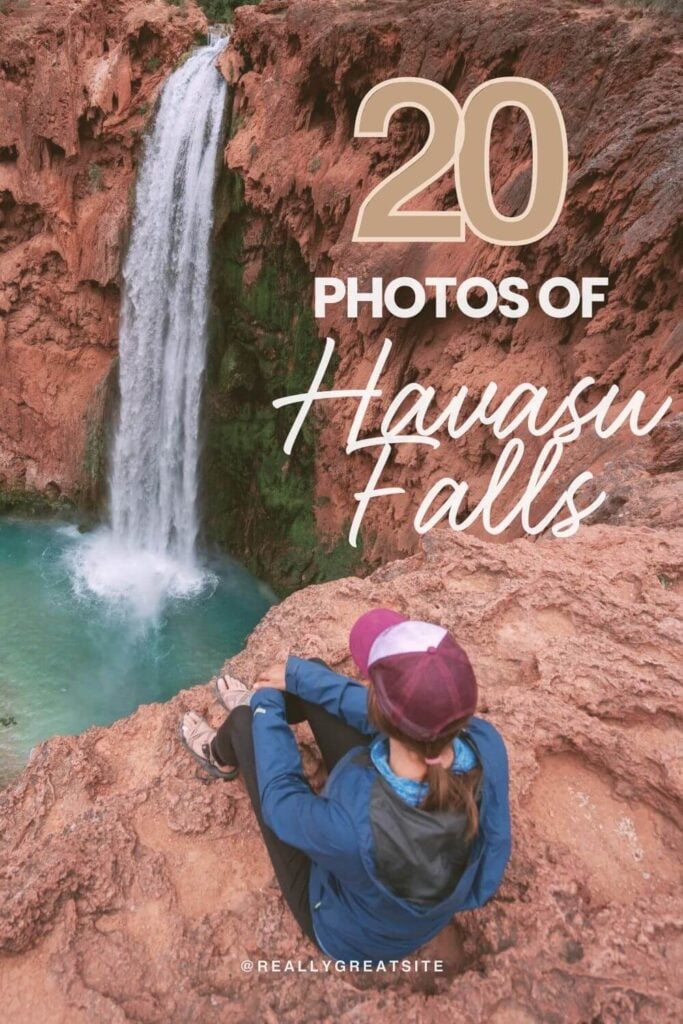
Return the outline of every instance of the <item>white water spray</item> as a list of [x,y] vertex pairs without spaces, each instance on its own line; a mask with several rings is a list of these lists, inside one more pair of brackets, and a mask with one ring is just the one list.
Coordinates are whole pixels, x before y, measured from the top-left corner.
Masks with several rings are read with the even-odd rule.
[[182,596],[200,591],[208,579],[196,559],[200,403],[206,354],[211,229],[213,222],[213,196],[227,84],[214,65],[227,40],[219,38],[194,53],[169,79],[163,91],[152,134],[148,138],[138,181],[131,242],[125,263],[120,336],[120,416],[114,443],[111,480],[111,527],[84,540],[76,565],[76,585],[106,599],[129,604],[144,618],[156,614],[166,596]]

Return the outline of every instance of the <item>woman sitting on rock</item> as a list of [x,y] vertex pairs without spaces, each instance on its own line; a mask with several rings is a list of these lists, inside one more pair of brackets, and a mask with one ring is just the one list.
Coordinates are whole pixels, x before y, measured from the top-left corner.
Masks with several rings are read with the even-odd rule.
[[[437,934],[457,912],[483,905],[497,890],[510,854],[507,757],[502,739],[492,725],[476,717],[477,683],[467,655],[443,627],[409,619],[389,610],[375,609],[361,616],[350,633],[350,650],[369,686],[336,674],[322,663],[293,657],[260,675],[253,692],[231,677],[218,680],[218,694],[230,715],[217,732],[194,711],[183,716],[181,739],[208,774],[228,781],[241,772],[284,897],[303,932],[333,959],[384,961],[409,955]],[[290,725],[308,719],[329,775],[321,796],[313,793],[303,773],[301,759]]]

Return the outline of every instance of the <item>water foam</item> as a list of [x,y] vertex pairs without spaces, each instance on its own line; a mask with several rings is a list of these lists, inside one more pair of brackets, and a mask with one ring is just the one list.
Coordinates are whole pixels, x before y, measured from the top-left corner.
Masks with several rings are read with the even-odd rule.
[[217,579],[214,573],[194,563],[182,562],[163,552],[137,548],[117,538],[109,528],[102,528],[84,537],[66,555],[75,592],[80,597],[94,597],[103,601],[120,614],[153,623],[159,620],[169,601],[192,599],[209,594],[216,587]]

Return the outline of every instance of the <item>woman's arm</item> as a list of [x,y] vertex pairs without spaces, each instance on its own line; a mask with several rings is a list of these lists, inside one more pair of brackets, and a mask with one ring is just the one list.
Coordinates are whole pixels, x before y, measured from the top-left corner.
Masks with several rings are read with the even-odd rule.
[[320,663],[290,656],[284,668],[275,667],[265,672],[257,681],[257,690],[263,686],[285,689],[307,701],[320,705],[328,711],[365,735],[374,735],[376,731],[370,724],[367,717],[367,688],[358,682],[336,673]]
[[299,751],[293,734],[286,720],[283,694],[272,688],[262,688],[254,694],[250,702],[253,716],[252,725],[258,784],[263,819],[281,840],[303,851],[314,861],[334,871],[339,880],[354,879],[362,868],[355,829],[346,811],[338,804],[313,793],[304,775]]

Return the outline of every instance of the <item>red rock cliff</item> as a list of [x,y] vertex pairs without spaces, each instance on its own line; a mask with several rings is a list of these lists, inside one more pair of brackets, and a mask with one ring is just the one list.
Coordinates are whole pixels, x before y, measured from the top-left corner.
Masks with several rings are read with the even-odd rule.
[[[549,277],[609,276],[609,299],[592,320],[553,320],[536,310],[520,320],[468,320],[454,309],[446,320],[435,320],[429,308],[416,320],[347,320],[342,305],[320,327],[337,338],[340,361],[335,382],[338,387],[363,387],[384,336],[394,339],[395,349],[385,381],[388,394],[410,380],[435,385],[445,399],[464,382],[475,396],[493,379],[504,394],[523,380],[547,386],[556,402],[585,374],[596,378],[596,396],[618,382],[624,398],[643,387],[653,404],[680,391],[683,334],[674,332],[682,311],[676,281],[680,265],[681,118],[675,83],[680,84],[680,22],[641,9],[548,0],[521,3],[484,0],[367,3],[300,0],[290,3],[270,1],[238,11],[232,49],[224,58],[224,71],[234,86],[233,136],[226,150],[226,163],[243,177],[254,216],[249,241],[250,276],[257,275],[263,247],[272,243],[272,223],[297,242],[311,270],[321,275],[373,277],[484,276],[497,281],[508,273],[526,278],[532,289]],[[492,246],[469,233],[465,243],[359,245],[351,240],[359,206],[375,184],[423,144],[425,120],[406,112],[396,119],[387,141],[352,138],[355,115],[362,96],[377,82],[396,75],[425,77],[444,84],[461,102],[484,80],[509,74],[537,79],[551,89],[563,110],[569,142],[570,171],[566,205],[556,228],[539,242],[522,248]],[[433,453],[412,449],[400,453],[385,471],[382,486],[403,486],[414,495],[375,501],[365,518],[365,556],[382,559],[414,549],[412,514],[430,483],[445,474],[471,483],[471,507],[483,493],[501,446],[483,427]],[[657,501],[635,502],[634,493],[649,490],[658,454],[623,431],[608,444],[587,437],[567,450],[557,482],[588,468],[604,471],[613,501],[601,514],[624,521],[629,500],[641,518],[656,514]],[[356,407],[339,405],[325,414],[317,459],[318,523],[323,532],[338,534],[354,512],[353,492],[364,487],[376,455],[344,456],[345,436]],[[498,117],[491,146],[492,185],[502,212],[512,216],[524,209],[530,176],[530,152],[524,119]],[[425,193],[420,206],[436,209],[454,203],[453,176],[448,173]],[[633,467],[628,482],[619,473],[625,461]],[[382,417],[376,412],[368,417],[368,434]],[[518,488],[508,491],[508,509]]]
[[0,18],[0,488],[18,488],[74,496],[89,484],[84,459],[98,459],[96,436],[90,438],[91,450],[87,452],[88,428],[96,434],[104,398],[104,383],[117,353],[120,252],[129,220],[131,195],[140,136],[165,76],[206,24],[196,6],[173,7],[162,0],[57,0],[50,4],[9,3]]

